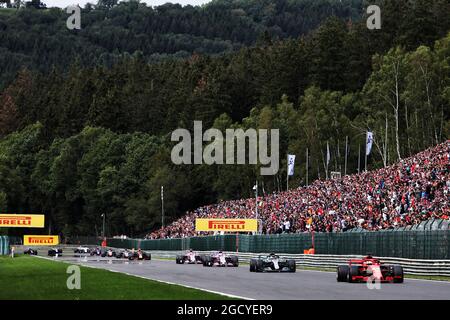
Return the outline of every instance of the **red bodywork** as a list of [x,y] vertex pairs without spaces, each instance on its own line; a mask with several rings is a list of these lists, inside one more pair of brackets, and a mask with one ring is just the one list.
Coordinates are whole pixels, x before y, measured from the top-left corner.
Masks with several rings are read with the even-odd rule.
[[351,279],[350,278],[351,282],[364,282],[371,281],[390,282],[394,282],[395,278],[401,279],[401,276],[395,276],[391,266],[383,265],[379,259],[371,258],[364,258],[362,259],[355,259],[349,260],[349,267],[351,270],[352,266],[358,266],[358,275],[350,275]]

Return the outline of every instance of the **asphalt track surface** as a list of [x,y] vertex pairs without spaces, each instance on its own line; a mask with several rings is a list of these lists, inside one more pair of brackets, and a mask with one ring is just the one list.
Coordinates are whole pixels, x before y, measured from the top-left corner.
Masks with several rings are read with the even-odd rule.
[[205,267],[201,265],[178,265],[173,261],[166,260],[136,261],[91,257],[79,258],[64,256],[53,259],[127,274],[216,292],[248,299],[266,300],[296,300],[313,299],[330,300],[334,299],[355,300],[376,300],[380,299],[389,300],[450,300],[450,282],[444,281],[419,280],[406,278],[403,284],[382,283],[380,289],[369,289],[366,283],[337,283],[336,274],[332,272],[311,271],[298,269],[296,273],[257,273],[249,272],[249,265],[244,265],[237,267]]

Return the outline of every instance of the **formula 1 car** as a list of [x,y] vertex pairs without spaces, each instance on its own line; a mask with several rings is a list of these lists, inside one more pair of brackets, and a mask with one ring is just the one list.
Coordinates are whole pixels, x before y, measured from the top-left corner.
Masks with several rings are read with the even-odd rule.
[[182,264],[186,263],[191,264],[196,264],[198,263],[203,264],[203,263],[205,256],[203,255],[198,255],[194,252],[192,250],[188,250],[185,255],[177,255],[176,258],[176,264]]
[[129,250],[125,249],[125,250],[118,251],[116,254],[116,258],[121,259],[129,259],[130,255],[131,257],[131,252]]
[[151,260],[151,254],[148,254],[140,250],[139,250],[135,252],[130,254],[128,259],[131,260]]
[[81,247],[81,246],[74,249],[74,253],[77,254],[90,254],[91,250],[87,247]]
[[56,257],[58,256],[62,256],[63,252],[63,250],[59,248],[53,248],[49,250],[48,251],[48,256]]
[[25,253],[23,254],[28,255],[36,255],[38,254],[37,250],[30,248],[29,248],[23,252]]
[[216,252],[211,255],[205,255],[203,259],[203,266],[210,267],[216,266],[225,267],[231,266],[232,267],[238,267],[239,263],[238,258],[238,256],[232,255],[227,255],[225,254],[221,251],[217,252]]
[[92,256],[96,255],[97,256],[101,256],[103,251],[102,249],[101,251],[101,249],[97,247],[97,248],[94,249],[90,251],[90,255]]
[[109,249],[105,251],[104,250],[101,254],[101,257],[116,257],[116,252],[110,249]]
[[403,268],[399,265],[386,265],[380,262],[381,261],[369,255],[361,259],[353,259],[349,260],[348,265],[341,265],[337,267],[337,282],[373,282],[377,281],[384,282],[403,283],[404,279]]
[[281,258],[273,253],[272,253],[267,256],[263,257],[264,256],[259,256],[258,258],[254,258],[250,260],[250,272],[262,272],[266,271],[277,272],[296,272],[296,263],[294,259]]

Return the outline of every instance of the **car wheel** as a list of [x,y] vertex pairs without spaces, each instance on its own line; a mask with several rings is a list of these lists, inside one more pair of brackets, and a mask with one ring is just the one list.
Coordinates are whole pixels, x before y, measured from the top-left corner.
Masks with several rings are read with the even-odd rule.
[[337,267],[337,282],[347,282],[349,278],[349,266],[345,265],[341,265]]
[[264,268],[263,267],[263,261],[261,260],[256,260],[255,268],[255,272],[263,272]]
[[212,260],[211,256],[205,256],[204,258],[203,265],[206,267],[211,267],[212,265]]
[[237,256],[231,256],[230,259],[233,266],[234,267],[238,267],[239,265],[239,261]]
[[250,272],[255,272],[255,265],[256,263],[254,259],[251,259],[250,262]]
[[403,283],[404,281],[404,275],[402,266],[398,265],[394,265],[393,268],[393,272],[394,278],[393,282],[396,283]]
[[295,260],[291,259],[292,260],[288,260],[288,264],[289,272],[295,273],[296,271],[296,264]]
[[357,282],[357,281],[352,279],[353,276],[358,276],[359,274],[359,267],[357,266],[350,266],[349,271],[349,273],[348,282],[353,283],[353,282]]

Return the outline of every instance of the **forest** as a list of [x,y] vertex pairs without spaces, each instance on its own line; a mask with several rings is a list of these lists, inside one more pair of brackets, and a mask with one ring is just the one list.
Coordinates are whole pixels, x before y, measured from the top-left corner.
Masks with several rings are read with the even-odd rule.
[[[306,149],[309,154],[308,181],[326,177],[326,144],[330,146],[331,160],[329,170],[345,172],[345,144],[348,139],[348,161],[346,173],[351,174],[363,169],[365,133],[368,129],[374,133],[374,146],[367,163],[368,170],[388,165],[450,138],[450,3],[445,0],[378,0],[382,11],[382,30],[368,30],[360,2],[323,1],[325,10],[316,7],[318,1],[227,1],[221,0],[202,7],[167,5],[153,9],[134,1],[106,6],[104,1],[93,8],[84,8],[92,19],[88,27],[77,35],[66,31],[56,31],[63,22],[63,14],[53,9],[24,8],[5,14],[0,10],[0,49],[5,52],[0,61],[4,87],[0,95],[0,212],[42,212],[46,214],[49,231],[65,235],[99,235],[101,227],[101,214],[107,213],[109,234],[141,235],[161,225],[160,187],[164,186],[166,223],[174,220],[187,210],[218,201],[253,196],[253,186],[258,179],[263,194],[286,190],[286,154],[297,154],[295,174],[289,181],[290,188],[306,184]],[[173,165],[170,159],[172,131],[178,128],[192,129],[194,120],[203,121],[204,128],[280,129],[280,172],[274,176],[260,176],[258,165]],[[173,59],[180,47],[152,44],[152,32],[158,37],[168,32],[182,42],[189,36],[231,43],[230,49],[211,50],[204,43]],[[308,23],[297,25],[303,6],[314,12]],[[253,18],[235,21],[225,15],[236,9]],[[137,23],[148,14],[154,14],[162,20],[156,25]],[[199,23],[213,17],[216,6],[234,9],[220,11],[217,22]],[[267,11],[270,3],[275,5],[269,19],[261,13]],[[56,19],[45,22],[44,16],[54,11]],[[22,30],[23,34],[3,32],[11,28]],[[333,13],[325,2],[341,8]],[[27,37],[34,39],[32,51],[28,46]],[[42,21],[32,27],[31,21]],[[75,40],[68,44],[66,36]],[[162,57],[154,60],[155,52]]]
[[[345,0],[341,1],[329,0],[215,0],[203,6],[184,6],[168,3],[164,5],[152,7],[137,0],[122,1],[114,0],[100,0],[94,5],[88,3],[81,11],[81,30],[68,30],[65,23],[70,15],[60,8],[47,8],[44,1],[21,1],[23,8],[0,9],[0,89],[14,78],[16,72],[23,67],[48,73],[54,67],[65,71],[75,60],[84,66],[105,66],[110,67],[126,56],[142,55],[147,62],[155,62],[170,58],[174,59],[187,58],[193,53],[215,55],[232,52],[246,46],[255,44],[266,33],[275,39],[294,38],[303,35],[316,28],[325,19],[331,16],[335,16],[348,20],[356,20],[361,18],[363,0]],[[12,1],[11,8],[17,2]]]

